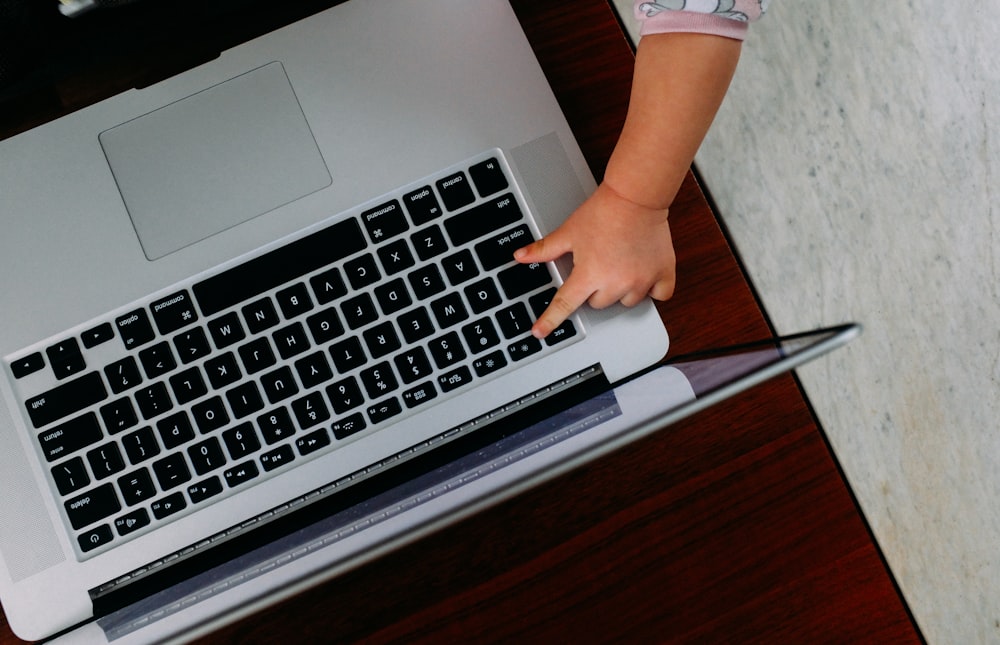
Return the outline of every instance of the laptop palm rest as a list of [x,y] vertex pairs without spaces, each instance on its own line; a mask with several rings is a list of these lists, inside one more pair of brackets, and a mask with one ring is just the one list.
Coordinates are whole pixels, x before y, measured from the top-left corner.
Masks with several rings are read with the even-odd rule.
[[282,65],[276,61],[223,82],[181,100],[102,132],[99,138],[146,257],[151,261],[239,224],[329,185],[332,180]]

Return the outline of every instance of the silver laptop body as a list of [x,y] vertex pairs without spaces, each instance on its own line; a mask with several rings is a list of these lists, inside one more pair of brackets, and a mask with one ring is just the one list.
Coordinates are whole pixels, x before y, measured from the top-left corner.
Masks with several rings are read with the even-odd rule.
[[[0,409],[0,603],[18,636],[41,639],[94,616],[94,597],[124,589],[147,574],[231,538],[333,488],[344,488],[589,377],[618,381],[665,356],[668,338],[652,305],[581,312],[550,343],[530,341],[522,312],[536,310],[570,265],[519,268],[499,256],[555,228],[595,186],[584,160],[508,2],[354,0],[225,52],[218,59],[145,89],[133,90],[0,143],[2,287]],[[432,264],[447,289],[426,296],[424,287]]]

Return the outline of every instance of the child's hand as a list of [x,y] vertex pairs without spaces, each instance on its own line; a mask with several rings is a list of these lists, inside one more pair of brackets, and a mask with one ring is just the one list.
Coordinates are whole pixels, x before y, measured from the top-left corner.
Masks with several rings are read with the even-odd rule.
[[523,263],[551,261],[567,253],[573,254],[573,270],[548,307],[533,325],[532,332],[537,338],[545,337],[585,302],[596,308],[603,308],[620,301],[624,306],[635,306],[647,295],[659,300],[666,300],[672,296],[675,284],[675,256],[668,224],[668,211],[645,207],[629,201],[603,183],[591,197],[551,234],[517,251],[514,259]]

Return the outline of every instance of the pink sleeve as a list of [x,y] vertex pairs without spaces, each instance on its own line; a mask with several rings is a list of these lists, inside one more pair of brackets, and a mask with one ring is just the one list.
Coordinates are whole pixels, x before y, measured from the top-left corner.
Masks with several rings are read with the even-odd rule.
[[766,10],[769,0],[659,0],[654,2],[635,0],[634,11],[636,18],[641,22],[640,35],[680,32],[700,33],[716,35],[742,40],[746,37],[749,22],[759,19]]

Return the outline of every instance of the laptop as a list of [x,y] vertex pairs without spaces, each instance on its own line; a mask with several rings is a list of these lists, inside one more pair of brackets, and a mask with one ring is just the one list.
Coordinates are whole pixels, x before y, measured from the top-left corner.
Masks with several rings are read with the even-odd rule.
[[54,639],[55,644],[181,642],[210,635],[214,630],[320,584],[429,533],[587,463],[653,432],[662,432],[672,424],[777,375],[797,367],[846,344],[860,333],[860,325],[849,324],[677,357],[632,376],[611,388],[580,382],[575,393],[525,412],[523,417],[488,425],[456,442],[443,444],[400,469],[383,472],[339,498],[328,498],[320,513],[305,509],[301,518],[285,517],[283,529],[206,563],[179,579],[163,571],[153,589]]
[[[568,264],[516,265],[512,250],[554,229],[594,188],[594,180],[507,2],[353,0],[229,49],[216,59],[143,89],[131,90],[0,143],[5,311],[0,327],[0,455],[0,513],[6,520],[0,527],[0,602],[15,633],[30,640],[102,629],[96,621],[195,585],[201,572],[286,545],[287,529],[316,513],[342,519],[356,504],[421,476],[427,463],[493,436],[483,429],[519,427],[647,369],[666,354],[669,339],[652,305],[580,311],[545,341],[533,340],[527,329],[568,272]],[[302,558],[236,593],[258,599],[371,558],[419,528],[460,516],[469,505],[447,498],[393,523],[321,538],[342,545],[316,559]],[[225,593],[195,604],[189,620],[158,621],[159,627],[206,624],[237,607]],[[134,629],[122,631],[136,642],[166,637]]]

